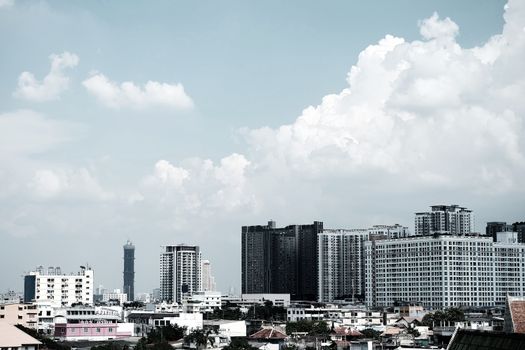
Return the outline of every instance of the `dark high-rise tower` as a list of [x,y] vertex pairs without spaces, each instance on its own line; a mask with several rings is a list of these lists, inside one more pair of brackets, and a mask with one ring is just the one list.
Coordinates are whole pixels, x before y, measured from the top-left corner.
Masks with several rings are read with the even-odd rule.
[[274,222],[270,221],[267,226],[242,226],[242,293],[289,293],[294,300],[317,300],[317,267],[317,236],[323,229],[323,222],[315,222],[311,225],[292,225],[282,228],[276,228]]
[[123,283],[123,292],[126,293],[129,301],[134,301],[134,280],[135,274],[134,269],[134,265],[135,255],[134,257],[135,250],[135,246],[128,240],[126,244],[123,246],[124,250],[124,260]]

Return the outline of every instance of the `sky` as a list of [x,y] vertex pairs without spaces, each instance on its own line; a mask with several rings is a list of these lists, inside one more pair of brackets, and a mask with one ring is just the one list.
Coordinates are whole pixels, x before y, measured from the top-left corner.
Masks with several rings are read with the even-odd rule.
[[323,221],[326,228],[364,228],[378,224],[403,224],[413,230],[414,213],[436,204],[459,204],[475,211],[476,230],[483,233],[486,221],[525,221],[525,3],[521,1],[295,1],[42,1],[0,0],[0,292],[23,289],[22,275],[38,266],[60,266],[64,272],[75,272],[86,263],[95,270],[95,285],[122,289],[122,247],[129,238],[136,246],[136,293],[149,292],[159,284],[159,254],[161,245],[185,243],[199,245],[204,258],[209,259],[220,291],[240,290],[240,227],[275,220],[279,226]]

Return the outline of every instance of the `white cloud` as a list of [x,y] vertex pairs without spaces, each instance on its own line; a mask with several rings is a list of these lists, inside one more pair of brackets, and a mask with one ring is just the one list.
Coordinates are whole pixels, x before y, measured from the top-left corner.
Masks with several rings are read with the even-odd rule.
[[17,110],[17,111],[0,114],[0,160],[8,158],[22,157],[45,152],[62,144],[67,141],[71,140],[72,136],[78,132],[80,126],[70,122],[59,121],[48,118],[41,114],[31,110]]
[[230,211],[248,205],[253,205],[253,197],[247,190],[245,186],[246,180],[246,172],[249,167],[250,163],[243,155],[233,154],[220,160],[220,164],[216,165],[209,159],[204,160],[196,158],[186,160],[183,166],[176,166],[165,160],[160,160],[155,164],[154,173],[144,180],[144,188],[140,195],[140,200],[155,200],[160,198],[160,203],[169,207],[174,206],[180,215],[190,214],[207,215],[218,210],[225,210]]
[[455,37],[459,32],[459,26],[448,17],[443,20],[439,20],[439,16],[435,11],[432,16],[420,22],[420,32],[423,37],[428,40],[432,39],[447,38],[451,39]]
[[0,8],[7,7],[9,7],[13,5],[14,4],[14,0],[0,0]]
[[316,178],[320,182],[327,182],[335,174],[344,174],[350,178],[364,174],[385,174],[385,185],[398,186],[400,178],[406,179],[406,183],[436,185],[473,192],[494,193],[507,193],[511,191],[523,191],[525,168],[525,119],[525,74],[522,68],[525,61],[525,4],[512,0],[507,8],[515,13],[504,15],[507,21],[502,35],[495,36],[481,47],[470,49],[461,47],[454,39],[458,32],[458,26],[448,18],[441,21],[436,13],[420,23],[421,34],[427,40],[409,42],[388,35],[377,44],[369,46],[359,56],[348,77],[349,86],[338,94],[325,96],[319,106],[306,108],[294,123],[274,129],[266,128],[244,131],[252,150],[254,162],[259,168],[288,169],[299,178]]
[[31,180],[27,185],[31,195],[41,199],[70,198],[85,200],[106,200],[110,199],[114,196],[103,189],[89,170],[85,168],[73,169],[61,168],[55,169],[40,169],[36,170]]
[[191,109],[193,106],[193,101],[186,93],[182,84],[173,84],[161,83],[154,81],[148,81],[143,88],[132,82],[128,81],[118,84],[110,80],[102,74],[94,74],[83,82],[83,84],[89,93],[96,97],[100,102],[109,107],[117,109],[127,107],[140,109],[154,106],[158,106],[177,109]]
[[67,52],[58,55],[54,54],[50,55],[51,65],[50,72],[44,77],[43,81],[38,81],[32,73],[25,71],[19,76],[18,83],[18,87],[14,94],[17,97],[36,102],[40,102],[59,99],[61,93],[68,89],[69,85],[69,77],[66,76],[64,72],[66,68],[72,68],[78,65],[79,59],[77,55]]

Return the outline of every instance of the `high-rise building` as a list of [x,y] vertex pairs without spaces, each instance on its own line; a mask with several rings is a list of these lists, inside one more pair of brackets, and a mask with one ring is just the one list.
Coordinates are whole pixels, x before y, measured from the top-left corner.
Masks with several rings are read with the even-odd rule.
[[202,280],[202,290],[205,291],[216,291],[215,277],[212,274],[212,268],[211,264],[209,260],[202,260],[201,266]]
[[363,243],[368,237],[368,230],[364,229],[347,230],[339,229],[333,230],[325,230],[318,235],[318,300],[321,302],[332,302],[334,299],[362,297],[364,293],[364,264]]
[[75,274],[62,274],[60,267],[50,267],[46,270],[41,266],[35,270],[24,276],[24,302],[30,302],[35,301],[39,302],[48,301],[55,305],[56,307],[67,306],[78,303],[92,305],[93,299],[94,271],[89,267],[80,266],[81,270]]
[[318,289],[317,282],[317,271],[318,267],[317,252],[317,237],[323,228],[323,222],[315,222],[310,225],[292,225],[281,228],[276,228],[275,222],[271,221],[265,226],[242,226],[242,259],[241,263],[242,277],[242,294],[269,293],[289,293],[294,300],[317,300]]
[[123,283],[123,291],[127,296],[127,300],[134,301],[134,282],[135,274],[134,269],[135,251],[135,247],[129,239],[123,247],[124,254],[123,258],[124,260]]
[[505,232],[516,232],[517,241],[520,243],[525,243],[525,222],[516,222],[512,224],[508,224],[505,222],[487,222],[486,229],[486,235],[492,237],[494,242],[498,241],[498,234]]
[[199,247],[181,244],[177,245],[162,246],[160,256],[160,299],[163,301],[180,303],[183,296],[190,296],[195,292],[202,290],[201,275],[201,255]]
[[419,236],[397,239],[375,239],[365,242],[366,272],[366,304],[371,307],[391,306],[396,302],[416,303],[434,309],[462,306],[485,306],[504,305],[506,295],[515,296],[525,296],[525,244],[511,243],[507,240],[499,242],[493,242],[491,237],[485,236],[451,235],[447,234],[443,235],[436,234],[432,236]]
[[364,242],[371,237],[380,237],[384,239],[391,239],[409,237],[410,233],[407,227],[397,224],[393,225],[375,225],[367,229],[325,229],[318,237],[318,290],[320,302],[331,302],[338,298],[353,299],[364,299],[365,285],[365,267]]
[[426,236],[436,234],[447,234],[462,235],[472,233],[474,230],[474,216],[471,210],[457,205],[433,205],[430,212],[419,212],[415,214],[415,235],[420,236]]

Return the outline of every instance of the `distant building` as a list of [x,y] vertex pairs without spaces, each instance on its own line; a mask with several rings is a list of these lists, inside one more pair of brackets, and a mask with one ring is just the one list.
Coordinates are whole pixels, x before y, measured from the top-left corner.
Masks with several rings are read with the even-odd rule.
[[287,308],[290,304],[290,294],[242,294],[240,300],[243,303],[247,303],[264,305],[265,301],[271,301],[273,306],[282,307]]
[[211,264],[209,260],[202,260],[201,270],[202,274],[202,290],[205,291],[216,291],[215,277],[212,274],[212,268]]
[[331,302],[336,299],[351,298],[364,294],[364,256],[363,247],[364,241],[368,239],[368,230],[364,229],[345,230],[343,229],[336,229],[334,230],[324,230],[318,236],[318,293],[320,302]]
[[118,301],[120,306],[124,304],[124,303],[128,301],[128,297],[126,293],[122,293],[120,289],[116,289],[112,291],[114,292],[105,292],[102,297],[102,301],[105,302],[114,301]]
[[63,306],[70,306],[77,303],[93,305],[93,287],[94,271],[89,267],[81,266],[81,270],[75,274],[62,274],[60,268],[49,267],[46,272],[41,265],[36,270],[31,272],[24,277],[24,302],[27,303],[34,301],[50,301],[58,307]]
[[524,297],[525,271],[525,244],[498,242],[493,242],[490,237],[484,236],[435,235],[430,237],[420,236],[398,239],[371,240],[365,243],[366,269],[366,304],[371,307],[390,306],[397,302],[418,304],[431,309],[441,309],[449,307],[469,306],[478,307],[504,305],[506,295]]
[[201,253],[198,246],[191,246],[182,244],[180,245],[171,245],[161,247],[160,262],[160,300],[181,303],[183,295],[190,295],[202,289],[201,276]]
[[520,243],[525,243],[525,222],[517,222],[512,224],[508,224],[505,222],[488,222],[486,226],[486,234],[492,237],[494,242],[498,241],[498,234],[503,233],[514,232],[517,240]]
[[118,311],[114,311],[107,309],[102,312],[96,310],[98,309],[91,307],[72,307],[58,310],[55,318],[54,337],[64,341],[104,341],[121,338],[127,338],[133,335],[133,324],[120,322],[121,317]]
[[263,293],[289,293],[294,300],[317,300],[318,289],[317,274],[318,265],[317,254],[317,236],[323,229],[323,223],[317,221],[310,225],[292,225],[277,229],[274,221],[270,221],[266,226],[243,226],[241,234],[242,238],[241,251],[242,294]]
[[392,239],[410,237],[410,233],[407,227],[397,224],[393,225],[376,225],[366,229],[326,229],[318,235],[318,293],[320,302],[332,302],[337,299],[346,299],[351,300],[359,299],[363,300],[365,291],[365,266],[364,243],[371,237],[380,237],[386,239]]
[[183,312],[190,313],[196,313],[211,312],[216,309],[220,309],[222,304],[221,292],[211,291],[199,291],[194,293],[190,296],[184,297],[182,300],[182,308]]
[[430,212],[419,212],[415,214],[415,235],[422,236],[426,236],[436,234],[447,234],[462,235],[472,233],[474,230],[474,217],[472,210],[456,205],[433,205]]
[[124,262],[123,281],[123,290],[126,295],[127,293],[127,299],[130,301],[134,301],[134,283],[135,273],[134,269],[135,251],[135,247],[129,239],[123,247],[124,254],[123,258]]

